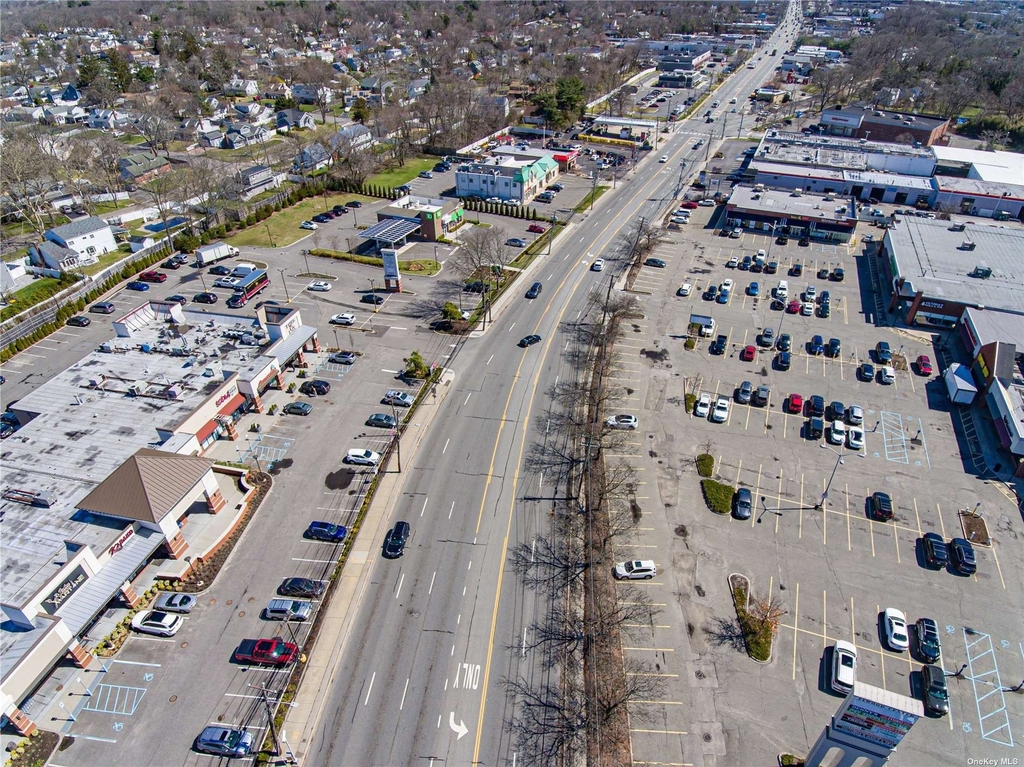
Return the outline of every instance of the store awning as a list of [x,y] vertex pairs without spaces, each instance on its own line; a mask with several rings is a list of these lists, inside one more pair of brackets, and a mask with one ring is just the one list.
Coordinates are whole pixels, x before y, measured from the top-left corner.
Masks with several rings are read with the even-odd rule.
[[200,445],[211,435],[215,432],[219,425],[216,420],[211,420],[196,433],[196,438]]
[[240,393],[230,399],[227,404],[218,410],[218,414],[227,415],[233,413],[240,407],[245,400],[245,396]]

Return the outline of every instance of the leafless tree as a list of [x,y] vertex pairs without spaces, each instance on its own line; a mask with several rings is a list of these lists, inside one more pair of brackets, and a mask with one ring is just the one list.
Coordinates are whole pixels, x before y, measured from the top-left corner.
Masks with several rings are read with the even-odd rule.
[[781,622],[781,618],[788,612],[783,605],[781,599],[775,595],[765,598],[755,597],[750,600],[748,612],[758,625],[769,627],[773,635],[776,632]]
[[816,68],[811,76],[811,81],[817,89],[816,95],[818,110],[824,110],[828,105],[836,100],[844,86],[848,83],[847,74],[843,66],[839,65],[827,65]]
[[320,114],[322,122],[326,122],[327,116],[330,111],[333,98],[333,84],[335,73],[334,69],[327,63],[319,59],[311,58],[301,64],[295,74],[297,80],[311,89],[313,93],[313,104]]
[[164,226],[163,231],[169,237],[168,222],[175,209],[183,199],[185,191],[188,187],[188,170],[183,168],[178,168],[157,176],[137,187],[140,192],[150,199],[156,208]]
[[504,686],[513,699],[513,711],[509,723],[517,751],[524,764],[552,765],[565,763],[571,756],[580,754],[585,750],[587,727],[587,703],[582,690],[569,687],[564,689],[555,681],[533,684],[522,678],[503,680]]
[[0,188],[6,190],[11,207],[40,235],[48,228],[54,225],[54,211],[45,195],[57,185],[59,160],[43,149],[43,130],[39,125],[8,132],[3,149],[3,160],[0,164]]

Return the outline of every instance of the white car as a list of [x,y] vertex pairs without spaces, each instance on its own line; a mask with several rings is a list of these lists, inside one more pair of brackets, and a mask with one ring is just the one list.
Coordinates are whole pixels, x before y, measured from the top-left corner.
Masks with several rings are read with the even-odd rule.
[[859,450],[864,447],[864,431],[862,427],[853,426],[848,429],[847,440],[847,445],[850,449]]
[[330,319],[330,324],[346,326],[351,326],[355,324],[356,319],[354,314],[349,313],[334,314]]
[[721,284],[719,290],[722,291],[731,291],[734,285],[734,280],[730,278],[726,278]]
[[595,259],[591,266],[591,270],[597,272],[603,271],[605,263],[603,259],[597,258],[599,259]]
[[909,645],[908,629],[905,615],[899,609],[889,607],[884,610],[883,619],[886,642],[893,651],[900,652],[908,649]]
[[880,371],[880,382],[884,384],[890,385],[895,382],[895,372],[892,366],[883,366]]
[[804,300],[808,302],[813,302],[816,298],[816,288],[812,285],[808,285],[804,292]]
[[728,268],[737,268],[739,263],[739,258],[734,256],[729,259],[725,266]]
[[851,643],[843,640],[837,640],[833,650],[833,660],[831,682],[833,690],[845,696],[852,689],[855,677],[857,654],[855,646]]
[[728,419],[730,411],[730,401],[725,397],[718,397],[711,415],[711,421],[718,423],[723,423]]
[[381,458],[381,454],[367,449],[350,449],[343,460],[345,464],[350,464],[370,466],[377,466]]
[[331,290],[331,283],[323,280],[318,280],[310,283],[307,287],[307,291],[318,292],[327,292]]
[[616,564],[612,573],[616,579],[649,579],[657,574],[657,568],[653,560],[635,560]]
[[692,291],[692,285],[689,283],[684,283],[677,289],[677,296],[689,296]]
[[828,439],[830,443],[837,445],[842,445],[846,438],[847,431],[845,423],[836,419],[831,424],[829,431],[829,435]]
[[141,611],[132,618],[131,625],[132,629],[141,633],[167,637],[174,636],[184,623],[183,616],[164,612],[154,611]]
[[716,203],[712,200],[708,199],[704,199],[697,203],[701,207],[714,207]]
[[613,429],[635,430],[638,426],[638,420],[636,416],[625,414],[621,414],[607,418],[605,423],[606,427]]
[[239,284],[242,281],[238,278],[227,276],[216,278],[213,283],[213,287],[233,288]]
[[486,202],[492,204],[500,204],[504,202],[503,198],[495,197],[486,198]]
[[667,155],[660,156],[659,163],[667,163],[669,159]]
[[801,306],[800,314],[803,316],[812,316],[814,312],[815,306],[814,302],[804,302]]
[[694,416],[702,418],[706,418],[709,414],[711,406],[711,395],[708,393],[702,393],[695,404],[694,411]]
[[310,221],[302,221],[299,225],[301,229],[308,230],[317,230],[319,226],[315,223]]
[[680,225],[684,225],[688,224],[690,220],[689,217],[674,216],[669,220],[673,224]]

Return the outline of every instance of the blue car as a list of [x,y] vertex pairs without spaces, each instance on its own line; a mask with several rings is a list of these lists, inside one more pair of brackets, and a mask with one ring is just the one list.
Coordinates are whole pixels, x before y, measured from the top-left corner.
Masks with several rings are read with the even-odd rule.
[[759,284],[756,282],[751,282],[748,288],[748,295],[753,296],[759,296]]
[[814,335],[809,344],[809,353],[812,355],[821,355],[824,351],[824,344],[822,336],[818,335]]
[[149,284],[145,282],[136,280],[128,283],[126,287],[129,290],[144,292],[149,290],[150,288]]
[[343,541],[347,534],[347,529],[343,526],[337,525],[322,521],[311,522],[307,530],[307,536],[313,539],[337,543]]
[[728,290],[721,290],[718,294],[716,300],[717,304],[727,304],[729,300],[730,294]]

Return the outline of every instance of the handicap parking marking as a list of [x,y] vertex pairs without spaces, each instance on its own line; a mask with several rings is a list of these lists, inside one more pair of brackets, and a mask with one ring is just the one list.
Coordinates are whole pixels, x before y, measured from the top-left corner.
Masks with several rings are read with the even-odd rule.
[[95,687],[82,710],[100,713],[106,713],[132,716],[137,709],[148,689],[121,685],[113,685],[101,683]]
[[[975,698],[981,738],[1013,748],[1014,743],[1004,691],[1000,677],[991,635],[964,626],[962,633],[965,644],[968,672]],[[965,732],[970,724],[965,722]]]

